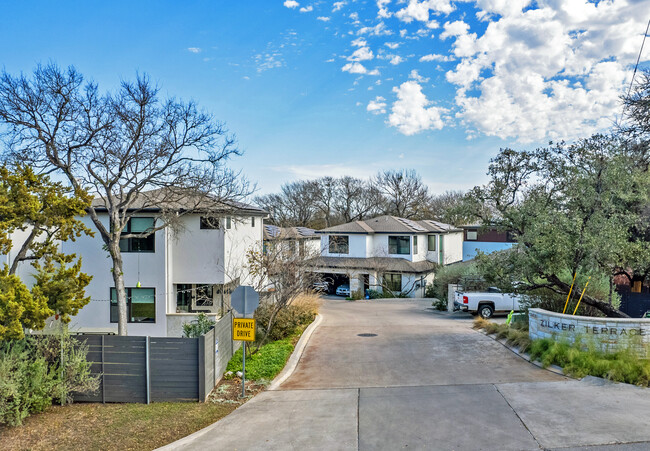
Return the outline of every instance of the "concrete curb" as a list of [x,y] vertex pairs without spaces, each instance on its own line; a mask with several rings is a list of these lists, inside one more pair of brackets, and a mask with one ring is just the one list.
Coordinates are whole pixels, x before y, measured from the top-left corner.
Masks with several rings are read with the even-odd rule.
[[556,365],[552,365],[545,367],[539,362],[531,360],[529,354],[522,353],[517,349],[507,344],[506,340],[500,340],[493,336],[486,333],[484,329],[481,329],[477,331],[500,344],[515,354],[519,357],[536,366],[543,369],[556,374],[566,377],[570,379],[579,380],[568,375],[564,373],[562,368]]
[[280,385],[288,379],[294,372],[306,346],[312,334],[322,321],[322,315],[318,314],[315,319],[307,328],[302,335],[295,347],[293,352],[284,368],[281,372],[270,384],[266,391],[274,391],[278,389]]

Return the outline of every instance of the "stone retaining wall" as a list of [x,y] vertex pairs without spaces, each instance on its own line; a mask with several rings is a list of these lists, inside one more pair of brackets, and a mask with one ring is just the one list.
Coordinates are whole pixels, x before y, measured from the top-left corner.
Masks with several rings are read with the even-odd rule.
[[529,310],[529,335],[531,339],[552,338],[559,339],[563,338],[573,343],[577,339],[584,343],[591,342],[599,346],[603,351],[612,352],[620,349],[631,348],[645,356],[650,348],[650,319],[622,318],[602,318],[566,315],[535,308]]

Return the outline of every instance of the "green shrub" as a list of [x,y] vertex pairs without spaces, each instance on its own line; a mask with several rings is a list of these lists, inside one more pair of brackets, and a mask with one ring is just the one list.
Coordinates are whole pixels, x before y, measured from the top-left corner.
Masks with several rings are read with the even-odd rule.
[[[279,311],[276,316],[270,333],[267,340],[274,341],[283,339],[291,335],[299,328],[312,322],[315,318],[318,312],[319,305],[318,296],[312,295],[303,295],[295,300],[289,305]],[[255,312],[254,316],[257,321],[257,327],[261,330],[266,330],[275,305],[270,301],[266,301],[261,303]],[[261,337],[262,333],[257,333],[256,336]]]
[[369,289],[367,292],[369,299],[378,299],[382,298],[382,294],[380,291]]
[[[246,379],[251,380],[271,380],[283,369],[294,348],[293,339],[289,337],[282,340],[270,342],[264,345],[255,354],[249,355],[247,352],[246,363]],[[227,365],[227,371],[237,372],[242,370],[242,358],[243,346],[237,350]]]
[[448,307],[447,302],[448,301],[436,298],[435,298],[432,304],[432,306],[436,309],[440,311],[447,311]]
[[199,313],[197,319],[191,322],[187,322],[183,324],[183,328],[184,336],[188,338],[197,338],[203,335],[208,332],[213,328],[216,323],[215,321],[209,318],[203,313]]
[[448,284],[459,284],[463,278],[470,276],[475,276],[478,272],[477,267],[475,263],[458,263],[458,264],[443,266],[436,270],[434,282],[426,288],[425,295],[427,297],[442,299],[448,299]]
[[19,340],[0,341],[0,422],[13,426],[20,425],[29,414],[41,412],[54,402],[67,403],[72,401],[71,394],[75,392],[87,393],[96,391],[99,385],[99,378],[90,374],[90,364],[86,359],[88,346],[80,344],[66,333],[61,335],[29,336]]
[[363,290],[357,290],[352,292],[350,297],[349,300],[360,300],[365,299],[365,295]]

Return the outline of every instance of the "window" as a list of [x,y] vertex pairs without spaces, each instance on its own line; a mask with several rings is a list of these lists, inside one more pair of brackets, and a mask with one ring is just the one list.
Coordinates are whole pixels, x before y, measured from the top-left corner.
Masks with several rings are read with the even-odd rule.
[[226,220],[226,227],[227,229],[231,229],[232,223],[231,217],[227,217]]
[[384,287],[393,292],[401,292],[402,286],[402,275],[400,274],[386,273],[388,274],[384,274]]
[[[155,234],[153,233],[141,238],[137,237],[121,239],[119,244],[121,252],[155,252]],[[155,221],[153,217],[131,217],[122,232],[122,234],[144,234],[151,230],[154,226]]]
[[251,226],[254,227],[255,227],[255,217],[251,217]]
[[478,231],[476,230],[467,230],[466,235],[466,239],[469,241],[476,241],[477,239]]
[[220,219],[217,217],[200,217],[200,229],[208,230],[212,230],[219,229],[220,227]]
[[401,236],[389,236],[389,254],[395,254],[406,255],[410,254],[410,237],[406,236],[405,237]]
[[329,235],[329,253],[349,254],[349,236],[333,235]]
[[515,242],[517,241],[517,237],[515,232],[509,231],[507,232],[506,233],[506,241],[509,242]]
[[418,246],[417,236],[414,236],[413,239],[413,254],[417,254],[418,252],[417,248]]
[[[127,317],[129,323],[155,323],[155,288],[126,288],[127,300]],[[111,288],[110,322],[114,323],[118,323],[118,315],[117,294],[115,288]]]
[[436,235],[428,235],[428,251],[435,251],[436,249]]
[[176,287],[177,302],[176,313],[192,313],[198,310],[211,310],[209,309],[201,309],[201,307],[212,307],[214,304],[214,286],[210,284],[177,284]]

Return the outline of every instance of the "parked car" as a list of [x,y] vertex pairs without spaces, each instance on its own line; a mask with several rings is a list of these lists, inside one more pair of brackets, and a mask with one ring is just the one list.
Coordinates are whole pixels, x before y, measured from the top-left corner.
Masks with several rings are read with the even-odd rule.
[[470,292],[456,291],[454,302],[454,312],[459,310],[477,314],[486,319],[492,317],[495,312],[508,312],[513,311],[518,312],[520,309],[520,296],[514,294],[502,293],[497,288],[491,288],[486,292]]
[[313,291],[317,293],[327,293],[329,290],[329,286],[328,282],[322,281],[318,282],[314,282],[313,287]]
[[341,296],[350,296],[350,288],[349,284],[343,284],[339,286],[338,286],[336,290],[336,295]]

